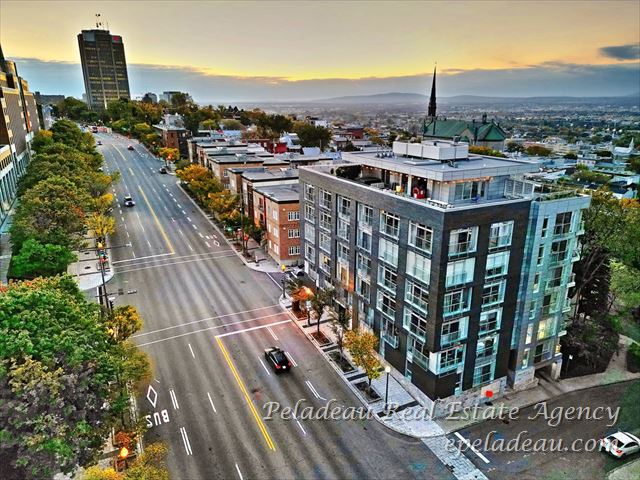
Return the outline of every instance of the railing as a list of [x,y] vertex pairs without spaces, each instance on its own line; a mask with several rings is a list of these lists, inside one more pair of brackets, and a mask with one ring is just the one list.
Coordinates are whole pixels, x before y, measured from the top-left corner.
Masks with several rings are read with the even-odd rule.
[[446,286],[447,288],[465,284],[473,280],[466,277],[473,277],[465,272],[458,274],[450,275],[446,277]]
[[399,344],[399,337],[398,335],[394,335],[387,333],[383,333],[382,336],[383,340],[387,343],[394,348],[398,348]]
[[428,357],[427,357],[423,354],[422,353],[415,350],[412,350],[413,359],[413,363],[416,364],[422,368],[423,370],[427,370],[429,362]]
[[467,254],[472,252],[471,246],[471,242],[461,242],[463,243],[451,244],[450,243],[448,252],[450,257],[453,256],[462,255]]
[[458,332],[454,332],[447,334],[445,334],[441,335],[440,340],[441,346],[443,347],[450,344],[466,338],[466,335],[461,331],[456,331]]

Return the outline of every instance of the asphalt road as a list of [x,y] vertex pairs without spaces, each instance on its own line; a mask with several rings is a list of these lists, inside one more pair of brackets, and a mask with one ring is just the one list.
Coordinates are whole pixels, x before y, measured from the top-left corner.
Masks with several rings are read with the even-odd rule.
[[[542,405],[535,405],[518,411],[517,419],[506,422],[499,419],[492,420],[461,430],[458,434],[475,446],[477,452],[466,455],[490,478],[522,480],[561,479],[599,480],[605,477],[605,467],[622,464],[624,460],[616,460],[597,450],[596,440],[617,431],[615,411],[625,390],[631,383],[625,382],[571,393]],[[584,407],[582,418],[576,418],[578,410],[570,410],[574,407]],[[519,448],[508,452],[507,444],[515,445],[518,438]],[[460,445],[460,437],[452,434],[450,438]],[[527,440],[532,441],[528,448],[524,445]],[[537,444],[539,451],[532,451]],[[609,407],[614,410],[602,410]]]
[[[422,442],[393,433],[373,420],[322,420],[265,418],[265,404],[272,401],[291,408],[301,399],[304,406],[321,407],[334,398],[337,405],[359,407],[359,402],[278,305],[280,286],[270,276],[246,268],[227,243],[178,186],[176,176],[157,173],[162,163],[148,155],[141,145],[115,135],[99,134],[108,171],[120,170],[122,178],[115,187],[117,231],[110,244],[132,246],[112,250],[112,259],[116,274],[107,289],[117,293],[116,302],[136,305],[145,320],[145,328],[133,338],[152,359],[154,376],[137,400],[138,408],[150,427],[145,437],[145,444],[160,439],[169,445],[168,465],[173,479],[247,479],[251,478],[304,479],[381,479],[400,478],[449,479],[453,476]],[[275,375],[264,362],[263,349],[274,344],[288,351],[296,365],[289,374]],[[124,195],[130,194],[136,202],[135,208],[121,208]],[[127,151],[127,144],[132,143],[136,151]]]

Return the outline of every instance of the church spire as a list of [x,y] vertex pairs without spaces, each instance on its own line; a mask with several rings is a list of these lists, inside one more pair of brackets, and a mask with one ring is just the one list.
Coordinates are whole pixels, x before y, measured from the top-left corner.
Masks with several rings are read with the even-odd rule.
[[433,120],[436,116],[436,67],[434,67],[433,79],[432,84],[430,98],[428,106],[428,111],[427,115],[429,119]]

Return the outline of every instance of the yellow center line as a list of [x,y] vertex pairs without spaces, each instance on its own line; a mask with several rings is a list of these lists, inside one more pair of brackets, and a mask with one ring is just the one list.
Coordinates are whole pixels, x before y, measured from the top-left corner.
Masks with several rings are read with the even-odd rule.
[[276,451],[275,446],[261,418],[251,400],[246,389],[229,355],[220,338],[216,337],[216,340],[230,368],[230,369],[236,380],[254,417],[257,424],[263,435],[268,446],[271,450]]
[[146,196],[141,186],[138,185],[139,190],[149,209],[167,245],[171,254],[175,253],[174,249],[169,239],[158,218],[156,214]]

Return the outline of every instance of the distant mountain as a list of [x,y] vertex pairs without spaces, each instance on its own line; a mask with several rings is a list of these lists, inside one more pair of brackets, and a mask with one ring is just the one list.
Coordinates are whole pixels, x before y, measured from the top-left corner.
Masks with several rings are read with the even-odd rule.
[[[550,104],[597,104],[636,105],[640,104],[640,92],[630,95],[611,97],[582,97],[560,96],[516,97],[495,97],[468,95],[463,95],[448,97],[438,97],[438,103],[454,105],[485,104],[499,105],[514,104],[535,104],[539,105]],[[422,94],[393,92],[388,93],[369,95],[346,96],[317,100],[308,103],[343,105],[370,104],[421,104],[428,105],[428,96]]]

